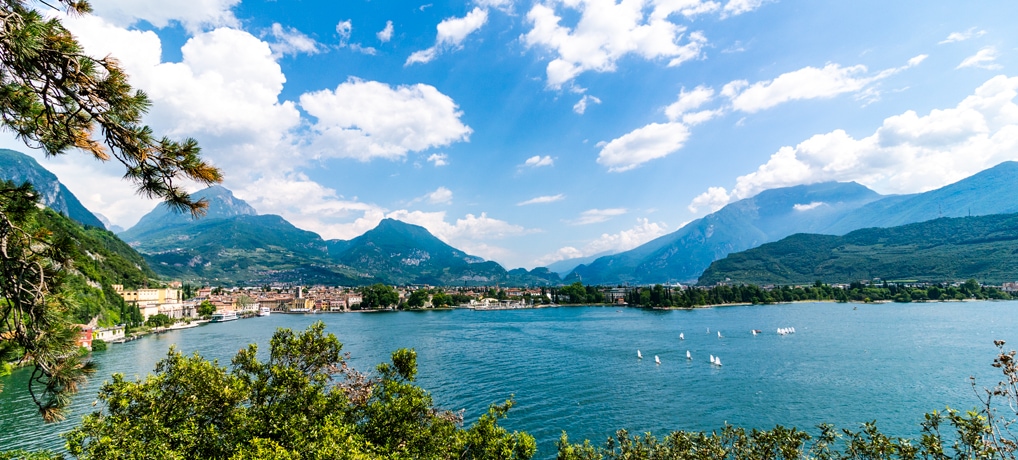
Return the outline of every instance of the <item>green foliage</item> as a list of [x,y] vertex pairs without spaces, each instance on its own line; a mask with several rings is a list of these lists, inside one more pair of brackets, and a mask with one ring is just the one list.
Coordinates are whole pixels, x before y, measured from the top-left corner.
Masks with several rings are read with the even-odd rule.
[[397,350],[389,363],[378,365],[379,377],[375,380],[346,367],[339,341],[319,321],[298,335],[287,329],[277,330],[271,341],[268,361],[260,362],[255,344],[237,353],[229,369],[195,355],[187,357],[172,349],[156,368],[156,374],[131,383],[118,374],[100,390],[99,399],[106,408],[84,417],[81,425],[67,434],[69,453],[81,459],[162,458],[302,459],[307,458],[374,459],[390,458],[451,459],[528,459],[536,452],[533,438],[524,433],[510,433],[497,425],[497,419],[504,417],[512,402],[494,406],[475,424],[465,430],[458,415],[435,409],[429,393],[413,384],[416,368],[416,354],[411,350]]
[[[798,234],[726,257],[713,263],[700,277],[699,284],[708,285],[729,280],[739,283],[766,284],[800,284],[819,279],[829,283],[846,283],[862,279],[874,279],[932,281],[976,278],[985,282],[997,284],[1018,279],[1018,267],[1013,262],[1014,254],[1018,253],[1018,213],[975,217],[945,218],[897,227],[861,229],[841,236]],[[977,286],[970,286],[962,293],[970,294]]]
[[173,324],[174,320],[165,314],[160,313],[151,316],[146,320],[145,325],[151,327],[167,327]]
[[420,289],[413,292],[407,299],[406,303],[407,307],[412,308],[422,308],[429,299],[430,295],[427,289]]
[[585,304],[604,303],[603,295],[597,287],[591,286],[586,286],[581,282],[577,281],[573,283],[557,289],[552,288],[553,296],[557,302],[573,304]]
[[204,317],[208,317],[216,312],[216,306],[208,300],[202,301],[197,310],[198,314]]
[[375,309],[384,308],[395,305],[399,302],[399,295],[393,287],[378,283],[361,289],[362,297],[361,309]]

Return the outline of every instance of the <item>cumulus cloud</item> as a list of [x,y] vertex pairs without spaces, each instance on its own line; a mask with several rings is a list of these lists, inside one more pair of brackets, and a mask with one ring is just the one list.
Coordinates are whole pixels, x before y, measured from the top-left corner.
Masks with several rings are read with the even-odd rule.
[[458,49],[467,36],[478,30],[487,22],[488,14],[487,9],[476,7],[463,18],[447,18],[438,24],[437,29],[436,44],[430,48],[412,53],[405,62],[405,66],[420,63],[427,63],[434,59],[441,52],[448,49]]
[[709,102],[713,99],[714,93],[713,88],[708,87],[701,85],[688,92],[683,88],[675,102],[666,107],[665,113],[670,121],[680,121],[683,115],[702,106],[704,104]]
[[432,163],[436,167],[444,166],[448,165],[448,155],[443,153],[436,153],[430,155],[427,159],[427,161]]
[[808,67],[785,73],[772,80],[758,82],[751,84],[745,80],[739,80],[728,83],[723,88],[720,94],[729,98],[733,109],[740,111],[751,113],[770,108],[789,101],[823,98],[829,98],[846,93],[861,93],[866,97],[874,97],[880,95],[871,86],[877,82],[908,68],[918,65],[925,59],[925,54],[911,58],[905,66],[883,70],[875,74],[870,74],[864,64],[846,67],[833,63],[828,64],[822,68]]
[[614,234],[604,233],[599,237],[589,242],[580,249],[570,246],[563,247],[553,253],[541,257],[533,262],[539,266],[543,266],[557,261],[590,256],[603,253],[616,253],[632,249],[667,233],[667,224],[651,222],[645,218],[639,218],[635,227]]
[[730,202],[730,195],[724,187],[709,187],[707,191],[694,198],[688,207],[691,212],[697,213],[702,209],[708,209],[708,212],[713,212],[720,209]]
[[628,212],[625,208],[611,208],[607,209],[592,209],[582,212],[579,218],[568,222],[574,225],[586,225],[604,222],[609,220],[614,217],[625,214]]
[[1018,105],[1014,102],[1018,93],[1018,77],[997,76],[984,83],[955,107],[934,110],[923,116],[911,111],[887,118],[873,134],[858,140],[842,130],[815,135],[795,146],[782,147],[754,172],[738,177],[731,193],[721,187],[713,187],[693,200],[690,206],[695,211],[709,204],[714,208],[728,202],[752,196],[766,189],[827,181],[855,181],[882,193],[913,193],[926,191],[949,184],[1004,161],[1018,159]]
[[376,33],[376,36],[380,42],[385,43],[389,42],[393,36],[394,30],[393,23],[391,20],[386,22],[386,26],[380,31]]
[[962,32],[954,32],[948,35],[948,37],[944,40],[937,43],[939,44],[943,44],[959,42],[982,36],[986,34],[986,30],[978,30],[974,27]]
[[688,138],[690,133],[687,126],[677,121],[667,123],[651,123],[604,144],[599,152],[597,163],[608,167],[610,172],[622,172],[630,170],[648,161],[664,157],[680,149]]
[[106,0],[92,3],[95,15],[102,17],[114,25],[123,28],[145,21],[158,28],[164,28],[174,23],[178,23],[191,33],[196,34],[206,29],[225,26],[236,27],[239,22],[231,11],[233,7],[239,4],[241,0],[181,0],[170,2],[162,0]]
[[277,58],[288,55],[307,54],[312,55],[321,52],[321,45],[316,41],[294,28],[284,28],[280,23],[274,23],[269,32],[275,41],[269,44],[270,48],[273,52],[273,56]]
[[383,83],[352,78],[333,89],[303,94],[300,98],[300,106],[317,121],[311,127],[317,138],[309,148],[318,156],[349,158],[366,161],[376,158],[396,159],[404,157],[408,151],[422,151],[429,148],[447,146],[454,142],[467,142],[472,130],[460,121],[462,114],[453,100],[430,85],[421,84],[392,87]]
[[803,212],[815,209],[826,204],[823,202],[812,202],[807,204],[797,204],[793,205],[793,209],[799,212]]
[[724,7],[723,17],[734,16],[753,11],[766,3],[766,0],[730,0]]
[[536,155],[529,158],[524,162],[523,166],[528,167],[535,168],[549,166],[554,166],[554,160],[549,156],[544,156]]
[[1000,56],[995,47],[990,46],[980,49],[975,55],[967,57],[955,69],[970,68],[977,68],[991,70],[996,70],[1001,68],[1002,66],[994,61]]
[[438,189],[421,197],[421,201],[425,201],[430,204],[448,204],[452,202],[453,195],[452,191],[445,187],[439,187]]
[[558,195],[542,196],[537,197],[521,202],[517,203],[517,206],[525,206],[535,204],[543,204],[555,202],[563,200],[566,197],[562,194],[556,194]]
[[[552,89],[559,89],[585,71],[610,72],[616,70],[616,63],[625,56],[635,55],[648,60],[665,59],[671,67],[699,57],[707,39],[701,32],[687,32],[687,28],[669,20],[669,15],[682,8],[677,8],[674,1],[658,1],[652,9],[645,8],[644,2],[626,1],[577,0],[534,4],[526,18],[533,28],[520,38],[529,47],[541,47],[552,52],[556,56],[546,67],[547,86]],[[580,17],[575,27],[562,26],[563,15],[571,16],[578,13]]]
[[588,106],[588,103],[593,104],[600,104],[601,100],[595,96],[585,95],[574,105],[573,110],[574,112],[581,115],[584,114]]

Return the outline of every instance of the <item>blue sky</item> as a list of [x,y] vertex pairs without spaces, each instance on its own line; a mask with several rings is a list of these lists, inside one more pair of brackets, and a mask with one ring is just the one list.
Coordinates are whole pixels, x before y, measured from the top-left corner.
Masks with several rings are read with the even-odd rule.
[[[1018,77],[1014,77],[1018,46],[1015,3],[702,0],[585,1],[478,0],[471,2],[240,0],[93,0],[95,15],[64,20],[92,55],[115,55],[154,103],[147,120],[159,134],[199,139],[206,157],[225,171],[225,185],[264,214],[277,214],[326,238],[352,239],[387,216],[422,225],[453,246],[511,267],[536,267],[563,259],[626,250],[667,233],[728,203],[768,188],[832,180],[857,181],[881,193],[912,193],[939,187],[1006,160],[1018,160]],[[41,160],[91,209],[128,228],[156,204],[135,195],[117,166],[100,164],[81,154]],[[26,151],[5,132],[2,145]]]

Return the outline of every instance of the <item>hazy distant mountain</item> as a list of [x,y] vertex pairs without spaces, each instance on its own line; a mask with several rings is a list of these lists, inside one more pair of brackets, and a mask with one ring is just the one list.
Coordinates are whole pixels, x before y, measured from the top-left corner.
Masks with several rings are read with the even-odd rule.
[[192,194],[193,199],[205,199],[208,204],[205,216],[195,219],[190,213],[174,211],[164,203],[160,203],[151,211],[141,218],[137,224],[120,234],[121,238],[130,243],[148,239],[147,234],[151,232],[164,232],[169,229],[177,227],[185,227],[201,221],[207,221],[245,215],[250,216],[258,215],[255,209],[244,201],[234,196],[230,190],[217,184]]
[[870,227],[889,227],[930,220],[942,217],[957,217],[1012,213],[1018,212],[1018,162],[1005,162],[960,181],[929,192],[910,195],[888,197],[857,209],[817,232],[839,235],[861,228]]
[[106,227],[95,215],[84,207],[80,202],[57,178],[54,174],[44,168],[33,158],[17,151],[6,149],[0,149],[0,179],[12,181],[19,185],[25,182],[30,182],[41,196],[41,202],[48,207],[82,224],[105,229]]
[[566,276],[579,266],[585,264],[589,264],[600,257],[610,255],[610,253],[601,253],[591,256],[568,259],[555,262],[546,266],[547,269],[560,275],[561,276]]
[[106,230],[116,233],[120,233],[125,230],[121,227],[112,223],[106,216],[100,213],[93,213],[96,218],[102,223]]
[[578,266],[565,281],[581,280],[588,284],[617,284],[622,283],[643,284],[693,281],[713,262],[732,252],[743,250],[799,232],[816,231],[827,226],[853,210],[879,199],[880,195],[859,184],[830,182],[766,190],[755,196],[732,203],[716,212],[691,222],[677,231],[659,238],[626,252],[599,258],[589,264]]
[[699,279],[700,284],[711,285],[720,282],[755,284],[808,284],[818,280],[828,283],[843,283],[880,278],[884,280],[961,281],[972,278],[985,282],[997,284],[1018,279],[1018,214],[996,214],[988,216],[938,219],[888,228],[869,228],[853,231],[843,236],[798,234],[742,252],[734,253],[713,263]]

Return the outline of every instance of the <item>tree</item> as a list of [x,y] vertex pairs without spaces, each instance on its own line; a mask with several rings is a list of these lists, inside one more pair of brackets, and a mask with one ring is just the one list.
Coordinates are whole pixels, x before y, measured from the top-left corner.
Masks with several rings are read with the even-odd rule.
[[146,320],[145,324],[150,327],[167,327],[173,324],[174,320],[165,314],[160,313],[151,316]]
[[371,309],[384,308],[399,303],[399,295],[393,287],[379,283],[362,288],[362,300],[361,307],[367,309]]
[[[219,170],[202,160],[197,142],[191,138],[178,142],[165,138],[156,138],[151,129],[142,124],[142,117],[151,104],[144,93],[133,89],[114,57],[98,59],[87,56],[69,31],[56,19],[45,19],[33,6],[55,8],[40,0],[0,0],[0,124],[31,147],[40,149],[48,156],[60,155],[76,148],[103,162],[115,159],[125,167],[125,178],[133,182],[144,196],[163,199],[171,208],[201,216],[207,203],[196,201],[180,186],[184,180],[208,185],[222,181]],[[59,241],[51,241],[45,229],[30,231],[26,204],[35,204],[30,188],[6,186],[0,199],[0,234],[5,235],[3,260],[0,264],[0,296],[3,300],[0,321],[4,325],[0,348],[22,347],[35,366],[28,388],[45,421],[60,420],[69,393],[74,393],[91,367],[68,350],[76,336],[62,317],[66,312],[59,295],[60,273],[67,269],[67,259],[60,256]],[[86,0],[56,0],[69,14],[87,14],[92,9]]]
[[216,312],[216,306],[208,300],[203,300],[198,308],[198,312],[200,316],[205,317],[211,316],[212,314]]
[[423,307],[428,300],[429,294],[426,289],[420,289],[415,291],[408,297],[406,302],[408,307],[413,308],[419,308]]
[[260,361],[256,344],[238,352],[229,369],[195,355],[187,357],[172,349],[156,367],[156,374],[132,383],[118,373],[98,394],[104,408],[83,418],[82,424],[67,435],[69,453],[81,459],[146,458],[327,458],[529,459],[537,450],[532,436],[525,433],[510,433],[496,423],[513,404],[495,405],[470,428],[462,429],[460,415],[435,408],[429,393],[414,384],[417,368],[415,351],[404,349],[393,352],[391,362],[378,365],[378,378],[370,378],[348,367],[341,352],[342,344],[331,334],[324,334],[324,324],[319,321],[300,334],[281,328],[271,338],[268,361]]

